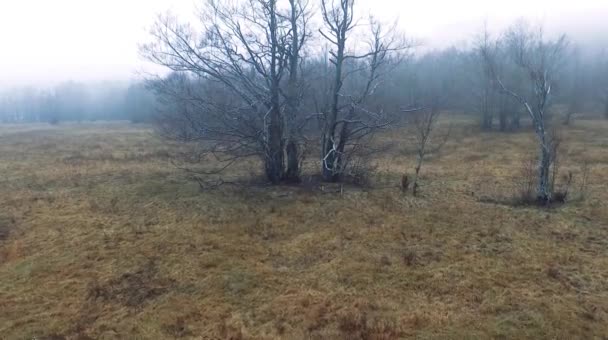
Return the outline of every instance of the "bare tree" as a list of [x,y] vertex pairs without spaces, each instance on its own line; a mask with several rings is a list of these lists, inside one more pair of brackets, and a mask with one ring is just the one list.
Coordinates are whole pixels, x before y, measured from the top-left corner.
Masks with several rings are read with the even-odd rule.
[[411,183],[412,193],[415,197],[418,194],[420,173],[425,158],[430,154],[438,152],[447,141],[449,135],[449,131],[441,136],[436,134],[435,128],[441,112],[439,107],[435,105],[431,105],[431,107],[411,113],[410,123],[414,130],[416,153],[416,164],[414,170],[414,175]]
[[406,126],[408,135],[413,137],[413,143],[416,156],[416,163],[413,178],[410,179],[405,176],[405,182],[402,178],[402,189],[406,191],[411,184],[412,195],[416,196],[419,191],[419,182],[421,170],[424,162],[427,157],[432,154],[438,153],[446,143],[450,135],[451,127],[440,133],[437,128],[437,123],[439,119],[443,108],[448,105],[451,97],[450,89],[446,88],[446,74],[429,70],[422,70],[425,74],[416,84],[420,92],[418,96],[418,100],[423,107],[412,109],[405,113],[407,116]]
[[503,82],[501,74],[497,71],[494,53],[489,50],[482,50],[485,60],[490,64],[494,78],[501,91],[517,100],[525,109],[532,121],[540,149],[540,159],[538,167],[537,200],[542,203],[551,202],[550,168],[555,155],[552,154],[552,140],[548,132],[546,114],[551,97],[556,75],[562,63],[569,42],[563,35],[555,40],[547,40],[544,36],[542,27],[535,31],[531,30],[525,22],[519,22],[509,29],[505,36],[505,44],[510,56],[519,69],[527,75],[529,83],[533,90],[533,96],[529,99],[525,94],[516,92]]
[[309,37],[308,26],[308,21],[311,15],[307,10],[308,4],[300,0],[288,0],[290,9],[288,18],[291,32],[290,35],[291,40],[289,44],[288,53],[289,76],[286,97],[287,109],[286,126],[287,130],[286,143],[287,167],[285,178],[292,180],[299,180],[300,174],[300,151],[298,135],[300,132],[298,121],[300,107],[302,102],[303,90],[304,86],[300,71],[302,67],[302,51],[307,38]]
[[[299,175],[298,152],[294,123],[298,106],[298,93],[299,75],[297,71],[301,61],[301,52],[308,36],[307,27],[309,17],[304,0],[287,0],[285,7],[279,5],[280,0],[246,0],[234,3],[216,0],[208,0],[200,14],[201,34],[196,34],[192,26],[178,23],[176,19],[168,15],[159,17],[151,32],[154,42],[142,46],[140,53],[149,60],[177,72],[186,74],[190,85],[171,88],[174,83],[157,79],[156,88],[168,96],[183,104],[183,110],[177,110],[179,125],[173,127],[173,138],[183,141],[201,141],[200,154],[206,155],[211,154],[228,165],[242,157],[258,157],[262,159],[266,176],[273,184]],[[214,96],[200,89],[200,84],[214,89],[219,96]],[[285,154],[288,161],[285,169]]]
[[[348,40],[354,36],[358,24],[354,16],[355,0],[321,0],[323,22],[326,29],[319,31],[331,47],[329,60],[333,67],[333,81],[331,87],[329,106],[320,116],[322,134],[321,141],[321,153],[322,173],[324,180],[334,182],[340,180],[346,166],[354,151],[363,145],[362,139],[369,136],[375,131],[390,124],[383,112],[375,112],[364,107],[364,103],[377,89],[385,67],[392,61],[392,55],[409,47],[395,33],[394,28],[387,30],[377,21],[371,18],[369,24],[370,36],[367,42],[368,51],[358,53],[349,49]],[[354,86],[347,86],[347,78],[353,79]]]

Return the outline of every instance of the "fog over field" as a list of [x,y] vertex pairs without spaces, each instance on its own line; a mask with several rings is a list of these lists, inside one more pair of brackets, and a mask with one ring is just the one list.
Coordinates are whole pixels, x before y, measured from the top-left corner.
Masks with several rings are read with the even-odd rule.
[[[0,88],[29,85],[43,87],[65,81],[126,81],[140,78],[139,71],[156,69],[140,59],[137,46],[149,39],[148,30],[158,14],[170,10],[186,19],[193,19],[197,3],[193,0],[89,0],[85,1],[71,0],[46,1],[42,0],[8,0],[0,2],[0,30],[2,34],[0,61]],[[357,11],[363,16],[372,13],[383,20],[392,21],[399,18],[399,27],[412,37],[420,40],[426,48],[445,47],[467,41],[486,21],[496,32],[520,17],[543,22],[551,32],[566,32],[574,40],[586,45],[607,45],[608,10],[603,2],[598,0],[564,1],[543,0],[539,1],[487,1],[477,0],[455,1],[441,0],[419,1],[362,0]]]
[[363,340],[424,339],[607,339],[608,321],[608,1],[519,0],[503,1],[460,0],[0,0],[0,339],[334,339]]
[[[167,76],[171,70],[142,56],[142,45],[155,41],[149,32],[160,15],[170,14],[176,16],[181,23],[191,23],[196,30],[200,29],[199,13],[207,1],[182,0],[87,1],[65,0],[51,1],[25,0],[0,2],[0,29],[2,33],[0,66],[0,120],[49,120],[51,116],[58,116],[63,107],[71,106],[83,112],[77,115],[66,111],[63,120],[117,119],[148,120],[154,116],[157,105],[149,103],[151,96],[143,93],[145,81],[156,75]],[[387,25],[396,24],[395,28],[415,45],[407,52],[423,61],[425,55],[449,51],[474,52],[476,40],[484,27],[495,39],[518,20],[525,20],[533,26],[542,26],[547,36],[567,35],[571,52],[576,52],[576,58],[571,58],[569,65],[581,65],[561,73],[573,79],[573,74],[580,72],[585,86],[598,86],[589,82],[607,54],[608,38],[607,6],[600,1],[590,0],[576,1],[485,1],[471,0],[455,2],[438,0],[421,2],[378,0],[359,0],[354,11],[358,20],[365,19],[370,15]],[[320,56],[327,44],[319,34],[312,34],[305,51]],[[323,24],[318,12],[310,20],[310,31],[316,33]],[[100,114],[97,102],[100,97],[108,103],[107,115]],[[315,1],[309,1],[310,10],[319,12],[320,4]],[[361,48],[364,40],[354,39],[353,49]],[[133,105],[140,106],[145,113],[133,113]],[[37,113],[27,113],[28,117],[5,117],[12,114],[18,116],[33,110]],[[449,70],[453,77],[460,70]],[[470,71],[464,71],[464,77],[470,77]]]

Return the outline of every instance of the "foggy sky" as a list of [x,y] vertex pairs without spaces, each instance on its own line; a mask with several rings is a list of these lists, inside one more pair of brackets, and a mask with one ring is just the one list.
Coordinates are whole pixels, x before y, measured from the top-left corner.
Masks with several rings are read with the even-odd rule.
[[[182,17],[191,18],[194,7],[200,0],[0,0],[0,87],[7,87],[27,85],[43,86],[62,81],[126,80],[137,76],[138,71],[150,68],[138,56],[138,45],[148,39],[147,29],[154,21],[157,14],[169,10]],[[575,39],[587,42],[599,39],[601,44],[608,44],[608,0],[512,0],[508,1],[474,0],[426,0],[422,1],[406,0],[360,0],[359,15],[365,16],[370,12],[383,20],[391,21],[398,18],[401,27],[408,35],[424,42],[427,47],[442,47],[469,39],[485,20],[492,27],[501,29],[516,18],[525,17],[536,22],[543,22],[549,31],[563,31]]]

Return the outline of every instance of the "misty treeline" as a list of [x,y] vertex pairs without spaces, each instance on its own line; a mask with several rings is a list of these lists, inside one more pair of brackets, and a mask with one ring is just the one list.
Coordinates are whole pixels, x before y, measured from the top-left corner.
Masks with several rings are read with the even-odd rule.
[[469,43],[424,53],[417,52],[418,43],[402,35],[397,25],[381,23],[373,17],[359,17],[355,0],[259,0],[227,1],[207,0],[201,8],[198,23],[183,23],[170,14],[160,16],[151,31],[152,41],[141,47],[141,53],[148,60],[171,69],[171,75],[150,80],[149,86],[170,109],[158,121],[163,136],[179,141],[197,143],[196,151],[184,158],[184,163],[220,164],[217,168],[206,167],[200,174],[216,174],[243,158],[254,157],[262,161],[267,179],[273,183],[299,180],[303,158],[310,157],[317,160],[319,171],[325,181],[338,182],[348,178],[361,159],[378,151],[371,140],[378,131],[419,121],[422,150],[441,110],[477,115],[482,129],[508,131],[531,127],[537,136],[539,156],[536,200],[548,203],[552,195],[551,166],[555,167],[557,137],[553,132],[556,119],[567,125],[580,113],[600,112],[608,118],[608,57],[602,46],[588,47],[577,46],[566,37],[546,33],[541,26],[519,20],[502,32],[492,34],[486,24]]
[[125,119],[137,122],[154,121],[163,137],[197,146],[182,158],[179,166],[201,175],[217,175],[242,159],[253,158],[261,161],[266,178],[273,183],[299,181],[304,160],[314,160],[324,181],[338,182],[352,177],[366,158],[383,149],[371,141],[380,131],[409,125],[421,127],[415,134],[421,142],[418,164],[422,164],[427,141],[442,111],[475,116],[482,130],[503,132],[529,129],[535,133],[538,143],[529,148],[539,150],[537,199],[544,202],[552,199],[551,170],[556,158],[556,125],[569,125],[581,114],[608,117],[608,52],[605,46],[580,45],[566,37],[543,31],[541,25],[519,20],[500,32],[493,31],[490,23],[472,33],[470,40],[442,49],[431,50],[400,31],[401,24],[380,22],[372,16],[361,16],[355,0],[206,0],[201,3],[197,22],[187,23],[170,14],[160,15],[152,28],[149,42],[139,47],[142,57],[171,71],[128,86],[108,86],[92,91],[88,85],[68,83],[46,92],[26,89],[3,93],[0,98],[0,117],[5,121],[38,121],[57,122],[68,120]]
[[143,82],[130,84],[125,82],[111,82],[89,83],[74,82],[70,81],[48,88],[36,88],[31,86],[0,90],[0,122],[9,123],[44,122],[53,124],[70,121],[125,120],[136,122],[151,122],[158,108],[156,98],[152,92],[148,90]]

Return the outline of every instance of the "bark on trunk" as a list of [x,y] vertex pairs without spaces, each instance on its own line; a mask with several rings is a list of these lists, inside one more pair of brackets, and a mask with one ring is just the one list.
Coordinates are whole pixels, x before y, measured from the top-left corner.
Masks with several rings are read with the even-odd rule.
[[340,180],[346,164],[343,163],[347,160],[344,159],[346,143],[348,139],[349,129],[349,124],[346,122],[344,122],[340,134],[340,140],[337,147],[337,153],[336,157],[335,166],[338,171],[334,176],[333,181],[336,182]]
[[333,143],[325,137],[324,140],[324,146],[321,163],[322,167],[322,172],[323,180],[329,182],[336,182],[337,178],[335,171],[336,156],[336,152],[335,152]]
[[339,107],[339,94],[343,84],[342,77],[342,69],[344,60],[345,40],[345,33],[341,31],[341,34],[338,38],[338,50],[335,59],[335,76],[333,88],[331,107],[328,119],[325,127],[322,150],[323,150],[321,166],[322,164],[322,173],[324,181],[333,182],[337,181],[339,177],[338,170],[336,167],[339,155],[336,152],[334,145],[337,141],[336,131]]
[[419,154],[417,158],[417,163],[415,169],[415,174],[412,187],[412,192],[413,196],[417,196],[418,190],[418,184],[417,184],[419,177],[419,175],[423,160],[424,155],[423,157],[424,150],[423,149],[419,151]]
[[299,182],[300,177],[299,150],[298,145],[295,139],[298,132],[296,122],[297,112],[299,108],[298,91],[298,81],[299,75],[298,70],[300,59],[299,53],[300,49],[300,41],[298,21],[298,8],[296,0],[290,0],[291,10],[291,15],[290,22],[292,30],[291,49],[289,60],[289,78],[288,82],[287,115],[287,143],[285,152],[287,157],[287,168],[285,174],[285,180],[293,182]]
[[267,141],[265,163],[266,173],[268,180],[274,184],[278,184],[282,180],[284,173],[284,151],[283,128],[284,123],[282,113],[280,107],[280,77],[277,70],[279,66],[279,59],[277,51],[278,46],[277,29],[276,1],[272,0],[270,4],[270,28],[269,26],[271,45],[271,54],[270,77],[271,81],[270,88],[270,107],[268,128],[267,135],[268,139]]
[[285,175],[285,180],[292,182],[300,182],[299,156],[299,152],[297,143],[292,140],[289,140],[286,147],[287,163],[287,167]]
[[270,116],[270,121],[268,135],[268,142],[265,160],[265,167],[267,179],[274,184],[280,183],[284,173],[284,156],[283,146],[281,114],[278,108],[272,108]]
[[538,169],[539,175],[539,179],[537,191],[537,198],[538,202],[542,204],[546,204],[550,202],[551,198],[550,181],[550,169],[551,161],[552,157],[549,145],[547,145],[546,137],[544,131],[540,131],[540,137],[541,156]]
[[486,131],[492,130],[493,122],[493,117],[491,109],[491,93],[489,89],[490,87],[489,80],[485,86],[481,106],[482,104],[482,129]]

